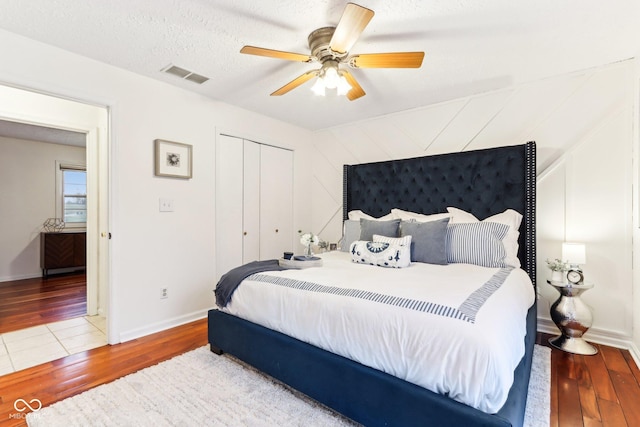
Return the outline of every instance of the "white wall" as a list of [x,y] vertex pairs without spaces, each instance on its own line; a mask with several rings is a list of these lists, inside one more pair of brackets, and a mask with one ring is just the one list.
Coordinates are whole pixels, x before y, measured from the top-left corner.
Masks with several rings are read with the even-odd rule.
[[633,320],[640,312],[638,303],[633,304],[632,234],[633,226],[632,216],[634,133],[634,101],[636,68],[633,60],[623,62],[543,80],[325,130],[316,133],[313,187],[314,191],[313,230],[323,230],[323,239],[334,241],[340,237],[342,197],[342,165],[517,144],[532,140],[537,142],[538,203],[537,207],[538,277],[540,330],[557,331],[549,316],[548,307],[559,295],[546,281],[549,273],[543,260],[560,256],[562,241],[581,241],[587,244],[587,263],[584,268],[587,279],[596,285],[582,297],[594,310],[594,324],[586,338],[614,345],[629,346],[633,336]]
[[[296,165],[309,158],[304,144],[311,136],[308,131],[200,96],[190,92],[6,32],[0,30],[0,50],[4,53],[0,65],[0,81],[106,105],[111,108],[111,240],[110,337],[112,342],[129,339],[205,316],[208,309],[214,306],[215,267],[214,190],[215,140],[218,127],[239,136],[252,136],[255,140],[295,150],[296,186],[294,190],[294,229],[309,227],[311,195],[303,187],[310,182],[310,172]],[[153,173],[153,140],[158,138],[181,142],[193,145],[193,180],[184,180],[155,177]],[[157,210],[160,197],[174,199],[175,213],[161,213]],[[169,288],[169,298],[160,300],[160,290],[163,286]]]
[[634,87],[632,92],[634,95],[634,108],[633,121],[634,125],[633,146],[633,156],[634,162],[633,179],[634,187],[632,195],[633,205],[632,209],[634,218],[632,238],[634,243],[633,246],[633,263],[634,267],[633,274],[633,280],[634,288],[632,304],[634,308],[633,325],[633,330],[632,353],[636,358],[636,363],[640,366],[640,270],[638,267],[640,264],[640,189],[637,183],[640,182],[640,167],[638,160],[640,157],[640,51],[635,60]]
[[40,261],[40,234],[43,222],[48,218],[56,217],[55,197],[56,193],[56,161],[78,164],[85,164],[85,148],[12,138],[0,137],[0,193],[2,197],[0,204],[0,234],[2,241],[0,248],[0,281],[15,280],[41,276]]

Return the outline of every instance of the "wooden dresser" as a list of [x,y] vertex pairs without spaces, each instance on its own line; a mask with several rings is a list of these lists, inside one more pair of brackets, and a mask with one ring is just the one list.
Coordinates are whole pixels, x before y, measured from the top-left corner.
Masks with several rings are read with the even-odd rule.
[[86,231],[65,231],[61,232],[41,232],[41,253],[40,262],[44,277],[47,277],[49,270],[53,269],[86,267]]

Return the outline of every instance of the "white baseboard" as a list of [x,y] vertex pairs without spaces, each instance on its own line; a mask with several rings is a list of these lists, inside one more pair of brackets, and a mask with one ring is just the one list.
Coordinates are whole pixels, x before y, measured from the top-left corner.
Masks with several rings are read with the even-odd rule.
[[120,342],[124,342],[159,332],[207,317],[209,309],[205,309],[169,319],[168,319],[138,328],[120,333],[119,337]]
[[25,274],[0,277],[0,282],[12,281],[36,278],[42,278],[42,273],[41,271],[37,273],[31,273]]
[[[632,337],[613,331],[596,328],[592,328],[583,336],[587,341],[612,347],[629,350],[637,366],[640,366],[640,350],[633,344]],[[559,330],[556,326],[550,319],[538,317],[537,331],[552,334],[559,334]]]
[[630,346],[629,351],[636,364],[636,366],[640,367],[640,349],[632,342]]

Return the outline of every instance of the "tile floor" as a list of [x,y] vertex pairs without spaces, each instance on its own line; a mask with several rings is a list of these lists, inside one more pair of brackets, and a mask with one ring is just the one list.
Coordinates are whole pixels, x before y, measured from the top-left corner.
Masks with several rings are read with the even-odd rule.
[[83,351],[102,346],[107,344],[105,318],[100,316],[86,316],[33,327],[17,331],[0,334],[0,375],[7,374]]

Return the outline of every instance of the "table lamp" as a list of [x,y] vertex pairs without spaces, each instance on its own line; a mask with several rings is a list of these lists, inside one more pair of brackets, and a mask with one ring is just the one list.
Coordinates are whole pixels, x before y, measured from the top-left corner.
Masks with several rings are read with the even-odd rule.
[[578,285],[582,285],[584,280],[584,276],[580,265],[586,263],[586,252],[585,245],[581,243],[572,243],[566,242],[562,244],[562,258],[568,262],[570,266],[566,274],[568,284]]

